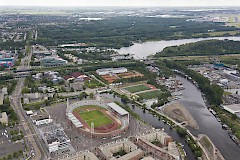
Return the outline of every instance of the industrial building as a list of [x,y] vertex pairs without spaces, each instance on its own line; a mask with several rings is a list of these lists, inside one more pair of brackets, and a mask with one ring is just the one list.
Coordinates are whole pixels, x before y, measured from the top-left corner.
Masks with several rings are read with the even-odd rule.
[[71,147],[70,140],[65,133],[63,128],[59,125],[53,124],[54,125],[47,126],[40,129],[40,133],[43,139],[47,146],[48,150],[51,153],[60,150],[66,150],[70,148]]
[[128,71],[127,68],[123,67],[119,68],[111,68],[97,69],[96,72],[98,75],[104,75],[113,74],[124,73]]
[[[128,139],[127,141],[123,141],[115,143],[101,147],[98,148],[99,156],[103,159],[120,160],[126,160],[137,159],[141,159],[144,155],[144,151],[138,148],[139,147],[130,141]],[[121,153],[121,152],[126,153],[123,155],[117,153]]]
[[54,57],[46,57],[40,60],[41,67],[42,66],[49,67],[56,66],[60,66],[64,65],[68,63],[67,60],[64,60],[60,58]]

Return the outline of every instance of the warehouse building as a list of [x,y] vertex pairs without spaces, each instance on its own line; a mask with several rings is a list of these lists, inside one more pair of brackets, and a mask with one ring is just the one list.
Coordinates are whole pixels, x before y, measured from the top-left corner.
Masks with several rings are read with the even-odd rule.
[[119,67],[121,68],[111,68],[97,69],[96,72],[98,75],[104,75],[113,74],[124,73],[128,71],[127,68],[123,67]]

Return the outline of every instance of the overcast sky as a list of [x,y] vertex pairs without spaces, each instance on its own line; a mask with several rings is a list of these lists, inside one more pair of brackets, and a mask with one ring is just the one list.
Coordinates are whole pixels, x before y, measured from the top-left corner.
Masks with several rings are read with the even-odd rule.
[[240,6],[240,0],[0,0],[0,5],[5,6],[3,5],[12,6]]

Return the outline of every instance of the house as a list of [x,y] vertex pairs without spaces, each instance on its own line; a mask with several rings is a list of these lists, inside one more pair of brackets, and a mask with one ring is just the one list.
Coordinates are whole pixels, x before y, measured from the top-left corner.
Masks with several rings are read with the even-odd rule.
[[74,72],[69,75],[65,76],[64,75],[64,79],[67,81],[75,80],[78,81],[82,81],[83,82],[91,80],[91,78],[84,74],[80,72]]

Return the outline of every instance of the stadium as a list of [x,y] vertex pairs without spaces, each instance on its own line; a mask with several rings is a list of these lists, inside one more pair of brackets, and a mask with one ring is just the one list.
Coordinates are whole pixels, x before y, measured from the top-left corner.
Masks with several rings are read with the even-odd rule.
[[66,114],[68,121],[68,123],[80,133],[88,136],[92,136],[94,138],[104,138],[111,137],[111,138],[120,136],[123,133],[128,129],[129,125],[129,113],[115,103],[105,103],[100,101],[92,100],[83,100],[85,101],[81,101],[71,104],[72,105],[67,104],[67,109]]

